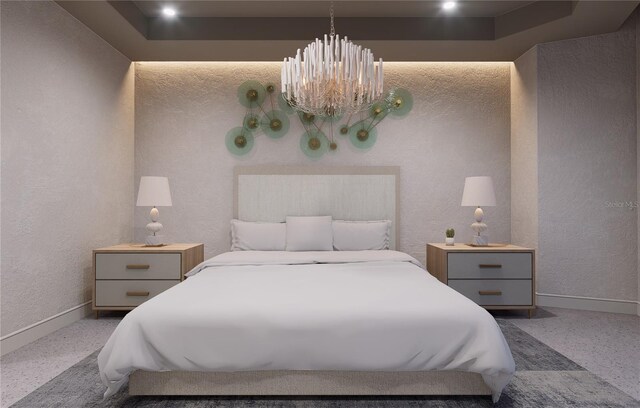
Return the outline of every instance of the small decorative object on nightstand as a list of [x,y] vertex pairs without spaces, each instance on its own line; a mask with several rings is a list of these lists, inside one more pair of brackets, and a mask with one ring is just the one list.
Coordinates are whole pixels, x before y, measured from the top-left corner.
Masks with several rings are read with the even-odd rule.
[[515,309],[527,310],[530,318],[535,308],[535,250],[513,245],[500,245],[494,244],[484,247],[476,247],[463,244],[449,246],[442,244],[427,244],[427,270],[436,278],[488,310]]
[[445,242],[447,246],[453,246],[455,243],[454,237],[455,235],[455,230],[452,228],[450,228],[446,230],[446,235]]
[[94,281],[93,292],[93,308],[96,312],[96,318],[100,310],[131,310],[145,301],[182,281],[185,273],[192,269],[204,260],[204,245],[199,243],[192,244],[172,244],[161,247],[149,247],[142,244],[123,244],[93,250]]
[[472,244],[476,246],[488,246],[488,237],[482,234],[487,228],[487,224],[482,222],[484,214],[481,206],[495,206],[496,202],[493,182],[491,177],[483,176],[477,176],[475,177],[466,177],[465,182],[461,206],[476,206],[475,214],[475,222],[471,226],[475,233]]
[[158,177],[145,176],[141,177],[137,201],[137,206],[152,206],[150,217],[151,221],[146,227],[150,234],[146,237],[145,244],[148,246],[160,246],[164,245],[163,238],[159,234],[163,227],[161,223],[158,222],[159,218],[159,212],[156,206],[172,206],[172,202],[170,192],[169,185],[167,177]]

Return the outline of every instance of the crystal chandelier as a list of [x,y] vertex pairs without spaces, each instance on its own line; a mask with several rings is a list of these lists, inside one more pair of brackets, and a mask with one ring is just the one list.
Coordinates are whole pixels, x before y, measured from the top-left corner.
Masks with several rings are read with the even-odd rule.
[[297,110],[311,115],[337,117],[346,114],[353,114],[367,109],[383,96],[383,62],[381,58],[376,66],[373,54],[369,49],[354,44],[345,37],[341,39],[335,34],[333,5],[332,1],[330,11],[330,36],[324,35],[324,42],[317,39],[311,43],[302,51],[298,49],[295,57],[284,59],[281,73],[282,91],[283,97],[290,106]]

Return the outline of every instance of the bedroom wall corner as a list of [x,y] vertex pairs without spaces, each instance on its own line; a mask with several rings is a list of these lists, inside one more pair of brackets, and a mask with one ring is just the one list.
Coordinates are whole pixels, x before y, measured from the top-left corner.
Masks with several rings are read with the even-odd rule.
[[618,32],[607,34],[542,44],[538,45],[538,142],[539,210],[538,297],[540,304],[637,314],[638,284],[638,218],[636,209],[630,204],[638,197],[636,79],[636,22],[629,19]]
[[52,1],[32,2],[1,2],[1,128],[2,138],[0,191],[2,196],[1,220],[1,353],[6,353],[86,315],[90,301],[93,278],[91,252],[93,248],[132,240],[133,208],[134,66],[129,60]]
[[[385,87],[401,86],[413,92],[414,108],[407,117],[400,119],[391,118],[379,124],[377,142],[368,152],[355,149],[346,138],[337,135],[338,150],[317,160],[308,159],[299,149],[303,128],[295,116],[290,116],[291,126],[285,137],[275,140],[259,134],[252,152],[240,158],[228,153],[224,143],[225,132],[240,124],[246,110],[237,101],[237,86],[249,79],[280,84],[280,64],[268,62],[176,62],[170,63],[136,62],[135,183],[144,175],[169,176],[174,206],[161,209],[165,237],[173,242],[204,242],[206,258],[230,250],[229,221],[232,217],[233,167],[239,165],[262,165],[266,164],[330,166],[401,166],[401,218],[399,248],[424,262],[427,242],[444,242],[444,231],[450,227],[456,228],[458,242],[468,241],[472,234],[473,210],[460,205],[465,176],[489,175],[494,177],[498,206],[485,208],[490,240],[504,243],[511,239],[510,122],[510,63],[407,63],[385,62]],[[144,240],[148,208],[135,208],[135,240]]]
[[538,110],[537,87],[537,47],[533,47],[514,62],[511,67],[511,215],[511,242],[517,245],[534,248],[538,248]]
[[[635,29],[636,45],[635,49],[636,55],[636,120],[636,135],[637,157],[637,199],[636,204],[640,206],[640,5],[635,12]],[[638,280],[637,313],[640,317],[640,207],[636,207],[637,214],[638,260]]]

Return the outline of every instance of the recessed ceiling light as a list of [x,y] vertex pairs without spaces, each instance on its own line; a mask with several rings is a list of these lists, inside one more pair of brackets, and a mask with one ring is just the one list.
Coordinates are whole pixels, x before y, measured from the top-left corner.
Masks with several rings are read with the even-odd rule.
[[457,4],[455,1],[445,1],[442,5],[442,7],[443,9],[448,11],[452,10],[456,8]]
[[176,16],[177,13],[175,9],[171,7],[164,7],[162,10],[162,14],[167,17],[172,17]]

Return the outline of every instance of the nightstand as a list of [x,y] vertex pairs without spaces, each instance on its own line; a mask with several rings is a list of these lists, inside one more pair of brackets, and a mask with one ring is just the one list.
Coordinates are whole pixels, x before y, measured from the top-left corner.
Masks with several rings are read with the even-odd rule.
[[184,274],[196,266],[204,260],[204,245],[199,243],[192,244],[172,244],[160,247],[147,247],[142,244],[123,244],[93,250],[94,281],[93,290],[93,308],[96,312],[96,319],[100,310],[131,310],[142,303],[184,280]]
[[427,244],[427,270],[439,280],[488,310],[503,310],[514,309],[527,310],[530,318],[535,308],[535,250],[511,245],[499,245],[493,244],[488,247],[475,247],[464,244],[457,244],[453,246],[437,243]]

